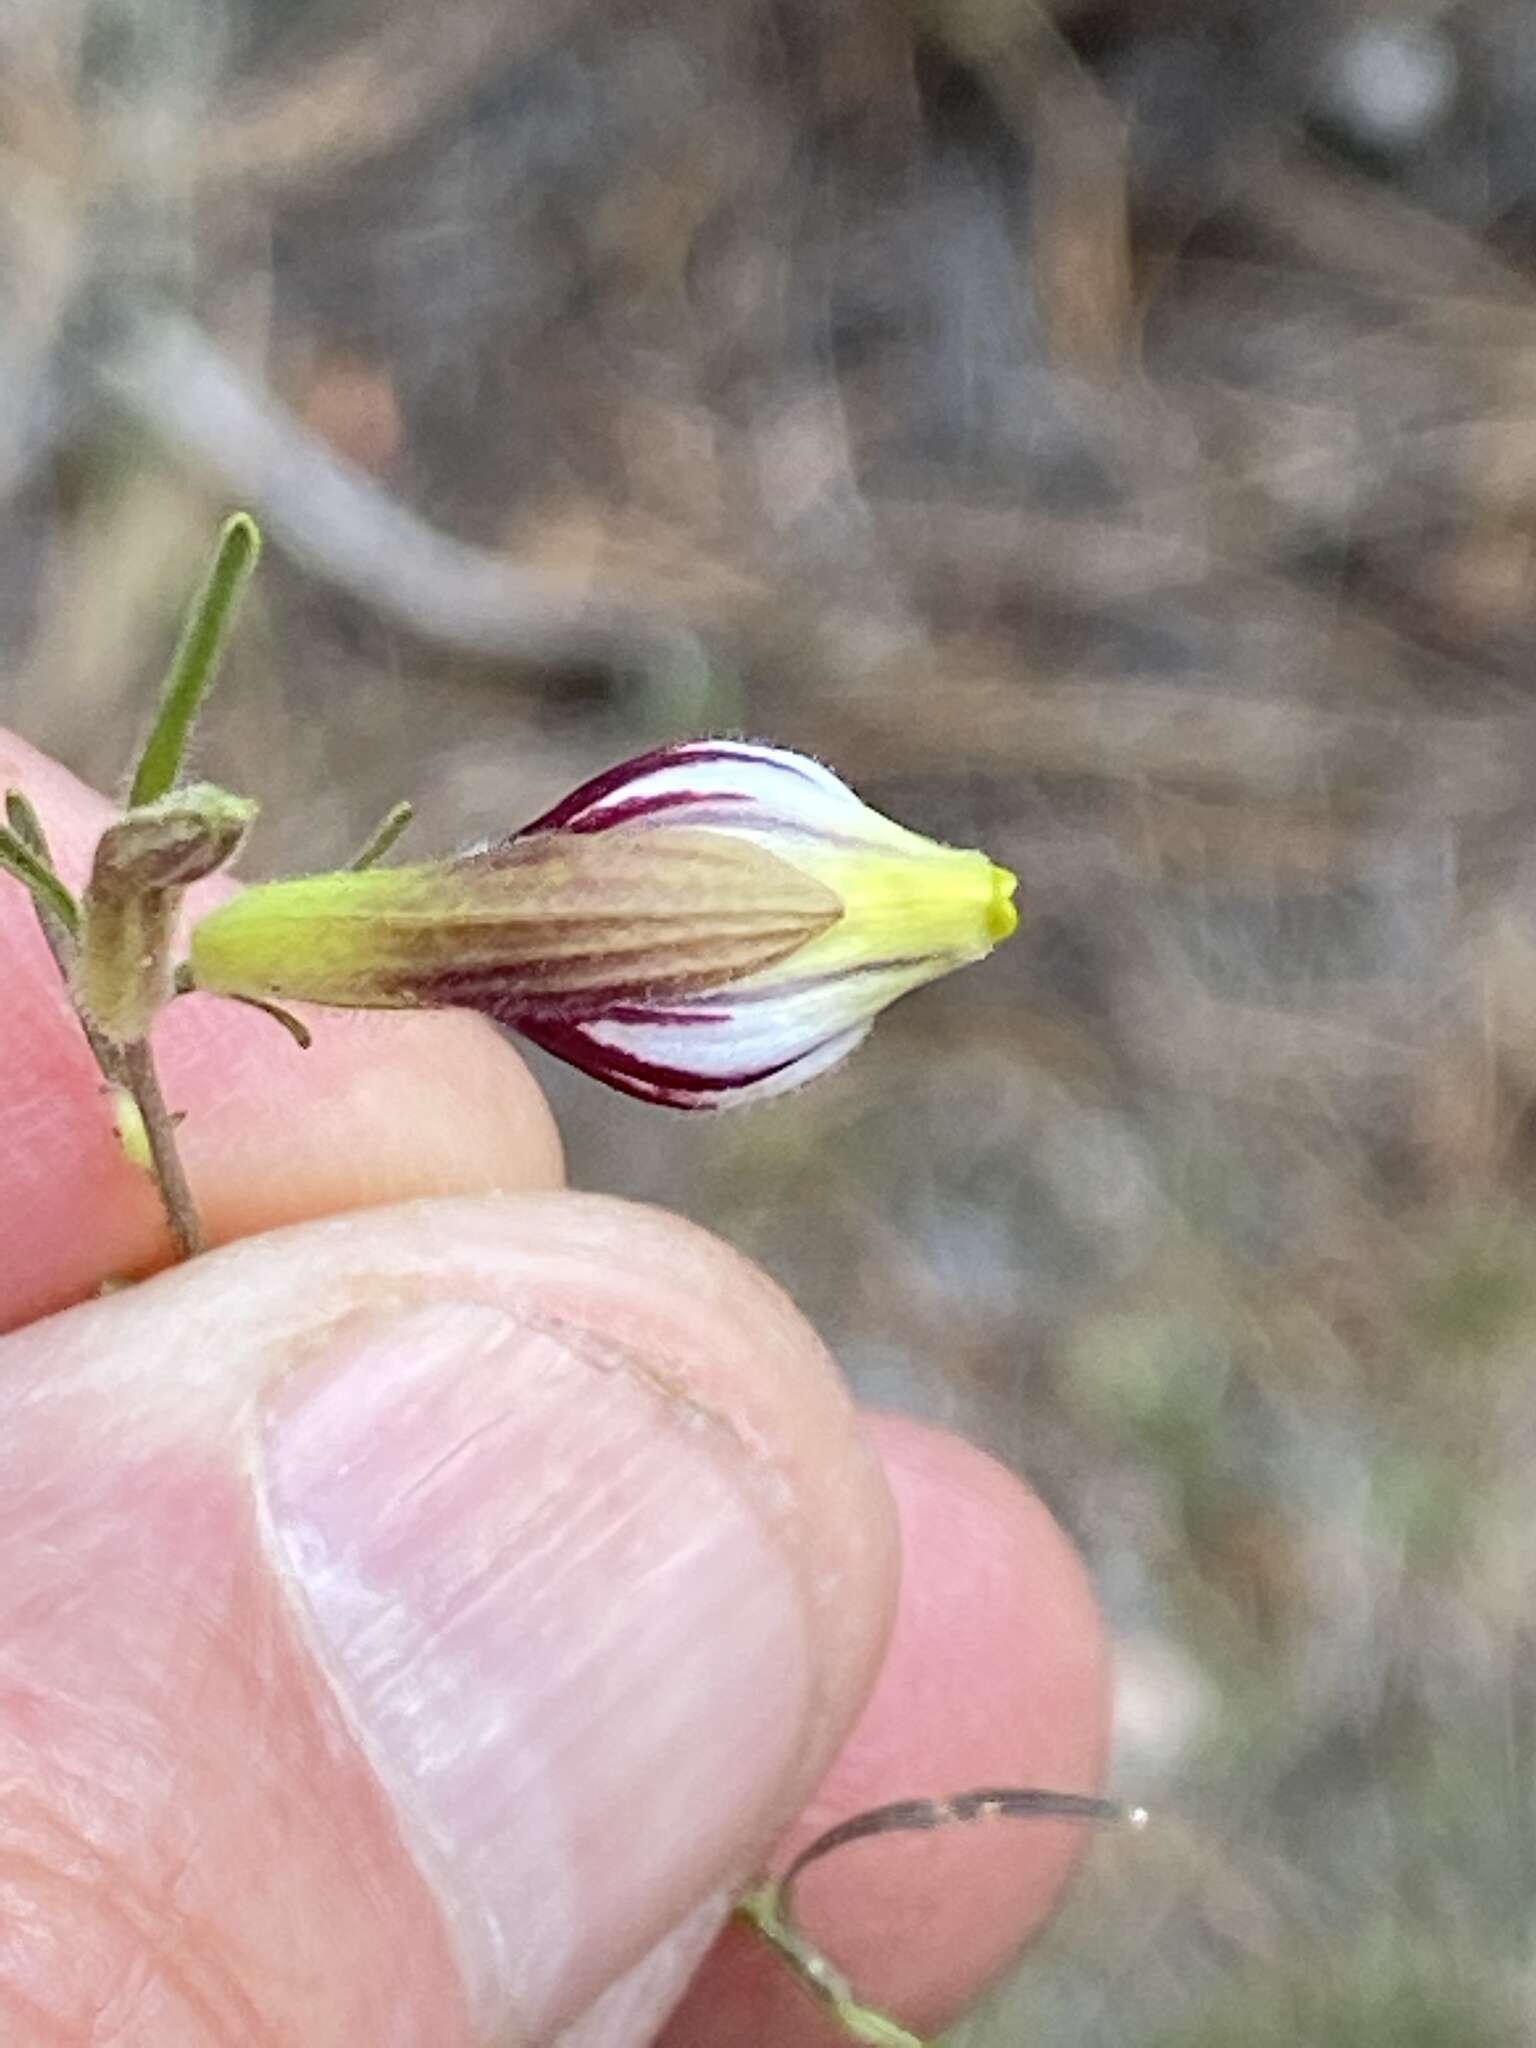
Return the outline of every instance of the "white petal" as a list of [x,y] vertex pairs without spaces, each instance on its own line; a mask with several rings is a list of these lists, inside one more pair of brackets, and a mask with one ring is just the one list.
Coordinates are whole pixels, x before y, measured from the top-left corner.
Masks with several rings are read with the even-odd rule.
[[688,1106],[699,1109],[734,1109],[794,1091],[840,1063],[853,1052],[868,1034],[871,1025],[865,1023],[829,1040],[789,1065],[756,1081],[728,1091],[699,1097]]
[[899,994],[932,974],[926,963],[855,974],[844,974],[797,989],[765,983],[756,991],[750,978],[707,1003],[669,1005],[648,1018],[601,1018],[582,1026],[583,1035],[592,1043],[660,1067],[684,1070],[706,1080],[756,1074],[806,1056],[832,1039],[866,1028],[873,1017]]
[[[769,1064],[735,1064],[745,1048],[724,1029],[703,1023],[624,1026],[608,1023],[578,1027],[573,1035],[586,1043],[592,1057],[577,1061],[611,1085],[644,1099],[693,1110],[724,1110],[790,1092],[839,1063],[868,1035],[869,1022],[860,1023],[792,1053],[781,1047]],[[549,1046],[562,1057],[572,1058],[569,1044]]]
[[659,750],[630,769],[616,769],[594,779],[526,829],[603,830],[633,822],[710,827],[767,835],[798,832],[840,841],[911,846],[916,838],[869,808],[826,767],[792,751],[740,742],[703,740]]

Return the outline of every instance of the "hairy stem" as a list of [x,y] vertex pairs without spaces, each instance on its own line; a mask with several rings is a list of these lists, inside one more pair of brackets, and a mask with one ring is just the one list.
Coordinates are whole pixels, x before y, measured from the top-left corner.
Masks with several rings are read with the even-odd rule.
[[129,1092],[141,1116],[153,1168],[178,1257],[190,1258],[205,1248],[205,1241],[192,1192],[175,1142],[175,1119],[166,1104],[147,1038],[113,1049],[110,1077]]

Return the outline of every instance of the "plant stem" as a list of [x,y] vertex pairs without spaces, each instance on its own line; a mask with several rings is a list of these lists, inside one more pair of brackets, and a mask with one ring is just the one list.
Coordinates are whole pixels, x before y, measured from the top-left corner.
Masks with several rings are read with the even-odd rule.
[[954,1825],[1014,1818],[1055,1818],[1102,1822],[1124,1821],[1138,1829],[1146,1823],[1145,1811],[1091,1795],[1008,1787],[975,1790],[938,1800],[923,1798],[901,1800],[863,1811],[825,1831],[793,1860],[780,1877],[766,1879],[736,1901],[735,1912],[758,1932],[849,2039],[863,2048],[927,2048],[923,2040],[877,2009],[862,2003],[841,1971],[798,1926],[792,1905],[796,1880],[811,1864],[853,1842],[885,1834],[929,1831]]
[[175,1143],[175,1119],[166,1106],[147,1040],[116,1044],[97,1028],[75,995],[79,963],[79,912],[74,900],[53,872],[41,828],[25,799],[10,791],[5,806],[17,844],[28,857],[28,870],[19,875],[9,858],[2,865],[32,890],[35,914],[94,1059],[108,1087],[128,1094],[138,1112],[149,1154],[149,1166],[158,1187],[178,1257],[190,1257],[203,1248],[203,1236],[193,1196]]
[[177,1254],[181,1258],[190,1258],[205,1248],[205,1241],[192,1192],[175,1141],[175,1119],[167,1107],[147,1038],[114,1049],[108,1077],[128,1090],[142,1118],[153,1168]]
[[770,1880],[739,1899],[735,1909],[785,1962],[805,1990],[820,2004],[848,2039],[864,2048],[926,2048],[924,2041],[876,2009],[860,2004],[842,1973],[799,1930],[788,1913],[781,1886]]

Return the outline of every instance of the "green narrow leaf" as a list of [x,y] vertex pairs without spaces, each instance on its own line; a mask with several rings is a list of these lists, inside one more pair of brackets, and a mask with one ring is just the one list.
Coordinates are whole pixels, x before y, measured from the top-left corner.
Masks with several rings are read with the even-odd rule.
[[363,871],[378,864],[394,846],[414,819],[414,806],[407,800],[402,800],[393,806],[381,821],[348,866],[353,871]]
[[130,808],[155,802],[170,791],[180,775],[190,736],[203,700],[216,677],[222,653],[243,593],[258,560],[261,542],[258,526],[248,513],[237,512],[224,522],[206,577],[190,608],[162,690],[154,725],[137,763],[128,800]]
[[0,868],[29,889],[40,912],[52,917],[71,939],[77,936],[80,924],[79,908],[73,896],[52,870],[12,827],[0,827]]
[[7,821],[12,831],[47,867],[52,868],[51,853],[41,821],[33,805],[21,790],[13,788],[6,793],[5,808]]

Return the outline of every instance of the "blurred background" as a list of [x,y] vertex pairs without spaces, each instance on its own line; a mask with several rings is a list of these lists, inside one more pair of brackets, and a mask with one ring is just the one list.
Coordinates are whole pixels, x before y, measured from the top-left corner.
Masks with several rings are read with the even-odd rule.
[[509,830],[592,769],[666,735],[743,729],[820,753],[905,823],[988,850],[1023,876],[1024,929],[993,963],[905,1003],[837,1079],[740,1120],[673,1120],[551,1071],[578,1181],[676,1204],[761,1258],[821,1325],[863,1396],[954,1423],[1028,1475],[1085,1549],[1120,1645],[1118,1789],[1155,1811],[1146,1836],[1101,1839],[1069,1910],[957,2043],[1105,2048],[1484,2048],[1536,2038],[1536,801],[1536,11],[1527,0],[630,0],[16,0],[0,12],[0,716],[93,780],[118,777],[220,510],[255,510],[270,548],[203,750],[203,767],[266,801],[252,872],[335,863],[401,794],[418,802],[417,853]]

